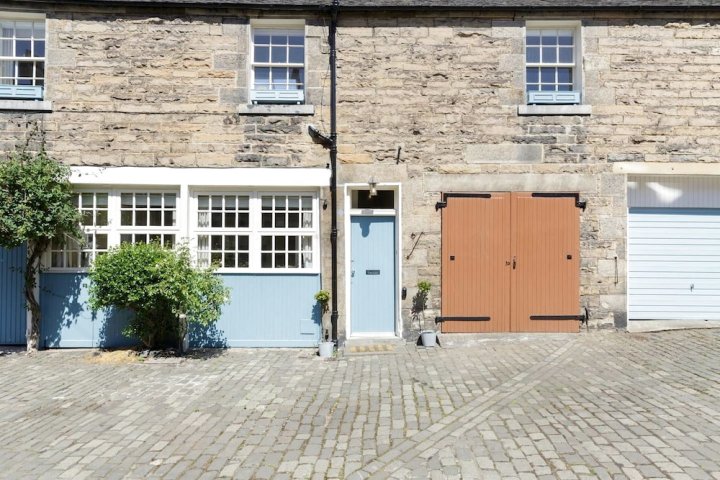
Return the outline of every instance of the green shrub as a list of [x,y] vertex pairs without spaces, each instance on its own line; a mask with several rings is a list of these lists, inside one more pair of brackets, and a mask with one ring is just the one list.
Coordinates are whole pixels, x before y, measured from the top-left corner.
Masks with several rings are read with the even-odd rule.
[[222,306],[229,299],[229,291],[223,284],[221,278],[213,274],[212,269],[196,269],[191,265],[189,249],[183,245],[174,250],[163,247],[157,243],[144,244],[123,244],[98,257],[90,271],[90,305],[94,311],[104,308],[129,309],[135,314],[123,332],[124,336],[140,338],[146,348],[176,346],[186,334],[187,325],[179,320],[185,314],[188,320],[207,327],[219,318]]
[[330,293],[326,290],[319,290],[314,296],[315,299],[320,306],[321,310],[323,314],[327,312],[329,307],[328,308],[328,303],[330,299]]

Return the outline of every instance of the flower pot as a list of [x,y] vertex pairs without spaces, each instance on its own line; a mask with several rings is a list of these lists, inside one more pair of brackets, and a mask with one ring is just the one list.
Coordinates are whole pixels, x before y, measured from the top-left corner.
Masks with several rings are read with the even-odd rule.
[[332,358],[334,350],[334,342],[331,341],[319,342],[319,356],[322,358]]
[[435,347],[437,338],[436,337],[436,332],[433,330],[427,330],[420,333],[423,346],[428,347]]

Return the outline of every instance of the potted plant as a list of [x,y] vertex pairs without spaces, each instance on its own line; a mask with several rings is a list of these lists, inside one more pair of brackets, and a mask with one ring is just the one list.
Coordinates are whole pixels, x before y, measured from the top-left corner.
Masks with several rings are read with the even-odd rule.
[[[332,357],[334,349],[334,342],[329,339],[329,333],[328,329],[324,329],[323,340],[319,344],[319,356],[323,358],[328,358]],[[328,304],[330,299],[330,293],[325,290],[319,290],[314,296],[315,299],[320,309],[321,317],[321,325],[323,325],[322,319],[329,310]]]
[[[417,285],[417,291],[413,299],[413,304],[412,308],[413,316],[418,320],[419,328],[422,329],[425,324],[425,319],[424,312],[427,306],[428,295],[432,285],[429,281],[424,280],[420,280]],[[433,330],[421,330],[420,335],[423,346],[430,347],[436,346],[436,332]]]

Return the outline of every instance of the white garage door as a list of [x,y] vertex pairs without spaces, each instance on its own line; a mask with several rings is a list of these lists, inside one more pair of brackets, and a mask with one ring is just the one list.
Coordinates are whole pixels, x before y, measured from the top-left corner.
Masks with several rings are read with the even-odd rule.
[[628,222],[628,319],[633,320],[720,320],[720,209],[686,208],[630,208]]

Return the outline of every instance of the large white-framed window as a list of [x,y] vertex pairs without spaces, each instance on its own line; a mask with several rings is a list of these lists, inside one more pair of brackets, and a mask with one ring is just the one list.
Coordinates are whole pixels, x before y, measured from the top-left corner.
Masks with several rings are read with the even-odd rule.
[[143,243],[158,242],[167,247],[174,247],[178,240],[179,231],[178,224],[178,214],[177,210],[179,193],[172,191],[150,191],[144,190],[132,190],[119,192],[120,208],[119,207],[120,224],[117,228],[120,243]]
[[[63,243],[54,242],[43,264],[52,271],[87,269],[97,256],[122,243],[144,243],[157,242],[170,248],[187,241],[199,267],[214,265],[222,272],[260,272],[271,273],[292,272],[319,273],[319,229],[318,196],[315,192],[271,191],[248,191],[198,190],[184,198],[179,191],[123,188],[109,191],[91,190],[76,193],[73,200],[81,213],[81,225],[85,238],[83,244],[71,239]],[[191,207],[187,213],[182,206],[189,202]],[[189,215],[191,221],[181,221],[183,215]]]
[[48,266],[54,269],[73,269],[88,268],[94,259],[108,250],[110,229],[109,220],[109,193],[104,191],[84,191],[73,194],[73,203],[81,213],[81,227],[84,237],[80,243],[75,239],[68,239],[64,242],[53,241],[50,247]]
[[302,272],[319,273],[319,229],[318,196],[313,192],[273,191],[254,191],[238,192],[216,191],[211,192],[199,190],[193,193],[192,221],[192,236],[199,266],[214,264],[223,272],[263,272],[267,273]]
[[45,19],[43,15],[0,12],[0,98],[21,99],[42,99],[45,81],[46,39],[46,30]]
[[291,20],[275,20],[271,23],[256,20],[251,26],[251,44],[250,99],[251,103],[279,103],[300,104],[304,103],[305,95],[305,31],[304,22]]
[[527,22],[525,40],[525,82],[528,104],[581,104],[582,80],[582,54],[581,29],[580,22],[571,21],[553,22]]

